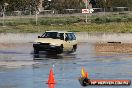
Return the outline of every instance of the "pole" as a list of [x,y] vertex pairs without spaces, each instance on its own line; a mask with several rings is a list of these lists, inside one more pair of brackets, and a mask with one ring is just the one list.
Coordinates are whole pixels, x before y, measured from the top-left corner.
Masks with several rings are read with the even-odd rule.
[[3,27],[5,27],[5,12],[6,6],[10,5],[8,3],[4,3],[3,6]]
[[104,0],[105,2],[104,11],[104,15],[106,15],[106,0]]
[[36,10],[36,24],[37,26],[38,18],[38,14]]
[[30,17],[32,13],[31,12],[31,3],[30,6]]
[[3,28],[5,25],[5,4],[3,7]]
[[36,0],[35,1],[35,16],[36,26],[38,23],[38,12],[37,9],[38,11],[38,6]]
[[[86,10],[88,7],[87,8],[88,2],[88,0],[86,0],[85,6],[86,4]],[[87,22],[87,16],[88,16],[86,12],[86,24]]]

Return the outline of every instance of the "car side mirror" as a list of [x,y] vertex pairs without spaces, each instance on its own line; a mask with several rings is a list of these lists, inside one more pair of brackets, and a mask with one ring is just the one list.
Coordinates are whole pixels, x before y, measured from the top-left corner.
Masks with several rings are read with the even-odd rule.
[[38,38],[41,38],[39,35]]

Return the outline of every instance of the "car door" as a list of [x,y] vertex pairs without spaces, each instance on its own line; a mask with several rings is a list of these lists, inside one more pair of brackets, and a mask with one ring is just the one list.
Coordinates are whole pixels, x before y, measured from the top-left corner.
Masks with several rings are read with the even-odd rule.
[[74,33],[70,33],[71,39],[71,45],[77,45],[77,43],[76,38]]
[[72,42],[72,38],[70,34],[68,33],[63,34],[65,35],[65,39],[63,45],[64,48],[62,49],[65,51],[71,51],[73,47]]

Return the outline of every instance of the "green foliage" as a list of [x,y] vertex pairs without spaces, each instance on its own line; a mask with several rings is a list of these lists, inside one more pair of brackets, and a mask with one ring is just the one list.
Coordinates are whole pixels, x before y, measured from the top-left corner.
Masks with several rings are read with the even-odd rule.
[[[68,17],[42,17],[38,18],[38,22],[36,22],[40,25],[66,25],[70,24],[79,23],[85,22],[85,16],[79,17],[72,16]],[[132,22],[132,15],[124,14],[120,14],[116,15],[110,14],[111,15],[99,16],[94,16],[96,15],[89,17],[88,16],[88,21],[90,21],[92,23],[102,24],[106,23],[117,22]],[[5,19],[5,24],[10,26],[25,25],[31,24],[32,25],[36,25],[36,23],[35,18],[18,18],[14,19],[15,18],[11,19]],[[0,24],[1,26],[3,21],[1,20],[0,20]]]
[[112,0],[111,3],[111,7],[128,7],[129,4],[128,3],[132,0]]
[[80,17],[78,18],[73,16],[69,17],[51,17],[53,18],[47,17],[43,17],[38,19],[38,25],[36,25],[35,19],[31,18],[25,18],[7,19],[5,21],[5,26],[7,27],[2,27],[2,20],[0,20],[0,32],[5,32],[3,33],[12,32],[26,32],[30,33],[35,32],[42,32],[46,30],[60,30],[73,31],[77,31],[94,32],[121,32],[123,33],[128,32],[132,32],[132,16],[130,15],[113,15],[111,14],[107,16],[92,16],[87,19],[90,20],[90,23],[86,24],[85,22],[84,24],[85,15],[84,17]]
[[9,5],[7,7],[7,11],[13,11],[20,10],[21,11],[26,9],[30,4],[31,0],[2,0],[1,2],[0,0],[0,4],[3,5],[4,3],[8,3]]
[[104,8],[105,7],[105,3],[104,0],[96,0],[96,7],[99,8]]
[[[44,9],[50,10],[54,10],[53,9],[58,11],[59,13],[63,13],[63,10],[66,9],[80,9],[85,8],[83,0],[55,0],[47,1],[49,0],[44,0],[44,1],[43,5]],[[10,11],[9,12],[18,10],[21,11],[32,9],[33,12],[37,6],[39,2],[39,0],[0,0],[0,10],[1,10],[4,3],[7,3],[10,4],[6,7],[6,11]],[[106,8],[107,11],[108,8],[115,7],[128,7],[132,9],[132,0],[89,0],[91,4],[92,2],[93,6],[93,7],[102,8]]]
[[82,32],[95,32],[93,33],[98,32],[109,32],[124,33],[131,33],[132,31],[132,22],[120,22],[116,23],[114,22],[112,23],[108,23],[98,24],[94,23],[88,24],[75,24],[59,25],[33,25],[29,24],[21,25],[20,24],[16,26],[8,26],[4,27],[0,26],[0,33],[13,33],[11,32],[15,33],[19,32],[19,33],[23,32],[28,33],[33,33],[40,32],[38,33],[43,32],[49,30],[61,30],[59,31],[63,30],[67,31]]

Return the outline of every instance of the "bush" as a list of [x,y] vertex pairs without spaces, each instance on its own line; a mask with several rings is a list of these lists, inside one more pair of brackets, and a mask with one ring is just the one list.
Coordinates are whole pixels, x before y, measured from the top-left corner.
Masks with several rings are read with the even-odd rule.
[[107,23],[111,22],[110,18],[106,18],[106,23]]
[[122,19],[121,18],[117,18],[116,21],[117,22],[121,22]]
[[102,19],[98,17],[99,18],[96,18],[94,22],[97,23],[103,23]]
[[129,17],[128,19],[127,17],[128,21],[132,21],[132,18]]

